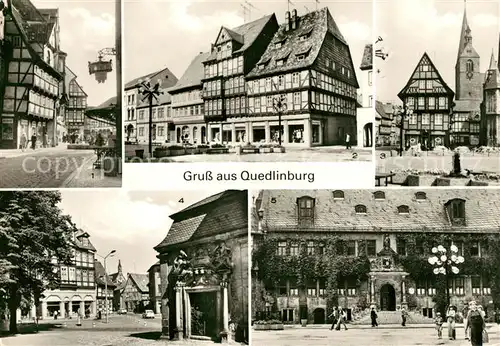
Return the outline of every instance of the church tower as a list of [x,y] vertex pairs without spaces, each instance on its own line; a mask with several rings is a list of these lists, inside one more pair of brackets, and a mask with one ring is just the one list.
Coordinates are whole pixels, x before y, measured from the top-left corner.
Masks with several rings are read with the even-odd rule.
[[119,260],[118,267],[118,274],[122,274],[122,269],[121,260]]
[[[484,102],[483,111],[485,116],[486,128],[486,141],[488,146],[500,146],[500,70],[499,65],[495,59],[493,51],[492,52],[489,68],[486,73],[484,88]],[[499,55],[500,53],[500,46],[499,48]]]
[[466,1],[464,1],[464,12],[457,58],[455,69],[456,97],[457,100],[473,100],[482,101],[482,86],[483,82],[480,70],[480,56],[474,48],[472,42],[471,30],[468,24],[466,6]]

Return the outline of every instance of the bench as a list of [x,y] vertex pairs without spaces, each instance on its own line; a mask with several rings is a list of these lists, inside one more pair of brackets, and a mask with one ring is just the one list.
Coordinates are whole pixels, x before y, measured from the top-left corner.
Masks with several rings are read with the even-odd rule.
[[[375,178],[375,186],[388,186],[388,184],[393,184],[393,178],[395,175],[395,173],[376,173]],[[385,185],[381,185],[381,181],[384,180]]]

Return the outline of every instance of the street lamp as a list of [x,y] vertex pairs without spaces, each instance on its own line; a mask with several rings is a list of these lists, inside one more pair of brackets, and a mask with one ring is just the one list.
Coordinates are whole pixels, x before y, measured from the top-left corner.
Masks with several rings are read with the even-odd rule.
[[106,262],[107,258],[111,256],[115,253],[116,253],[116,250],[113,250],[105,256],[104,257],[100,255],[96,255],[102,258],[103,258],[104,266],[105,274],[104,272],[105,292],[105,313],[106,323],[108,323],[108,287],[107,283],[108,283],[107,277],[108,279],[107,272],[107,267]]
[[158,97],[164,93],[160,88],[162,83],[161,79],[158,79],[156,84],[152,85],[151,81],[149,79],[143,80],[145,81],[140,80],[139,83],[140,84],[139,88],[139,92],[144,96],[142,101],[147,100],[149,104],[149,153],[152,158],[152,114],[153,102],[154,100],[158,102]]
[[449,282],[449,274],[455,274],[455,275],[459,273],[459,268],[456,266],[464,262],[464,257],[458,254],[458,249],[456,245],[451,245],[449,253],[442,245],[440,245],[431,249],[433,254],[428,259],[429,264],[434,265],[433,272],[436,276],[441,274],[445,276],[446,284],[446,293],[447,309],[450,305]]
[[282,118],[282,114],[287,110],[287,105],[286,101],[287,99],[286,95],[282,94],[280,95],[276,95],[273,99],[273,106],[274,110],[278,115],[278,122],[279,142],[279,146],[281,146],[282,142],[282,126],[281,122]]

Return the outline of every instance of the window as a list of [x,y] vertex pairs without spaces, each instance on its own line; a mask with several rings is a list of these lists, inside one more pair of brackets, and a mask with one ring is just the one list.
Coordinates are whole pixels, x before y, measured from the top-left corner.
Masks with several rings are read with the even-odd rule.
[[283,309],[282,312],[282,318],[283,322],[293,322],[294,320],[294,310],[292,309]]
[[488,277],[482,277],[482,281],[483,293],[485,295],[491,295],[491,290],[490,285],[491,287],[490,281]]
[[457,295],[464,295],[464,278],[462,277],[456,277],[454,281],[454,293]]
[[279,42],[275,43],[275,48],[281,48],[282,46],[282,42]]
[[416,284],[416,294],[422,296],[422,295],[426,295],[426,281],[422,280],[418,280]]
[[381,191],[377,191],[373,193],[375,200],[384,200],[385,198],[385,192]]
[[472,294],[477,294],[477,295],[481,294],[481,277],[479,276],[472,276],[471,278]]
[[398,209],[398,213],[401,214],[409,214],[409,207],[406,205],[401,205],[396,209]]
[[355,278],[350,278],[346,280],[347,288],[347,295],[350,296],[355,296],[356,294],[357,283]]
[[439,109],[445,109],[447,106],[447,101],[446,97],[439,97],[438,101],[439,105]]
[[416,250],[417,254],[422,255],[424,254],[424,244],[422,240],[421,239],[417,239],[416,242]]
[[470,245],[470,252],[471,256],[477,257],[481,255],[480,254],[479,243],[477,241],[473,241]]
[[365,214],[367,213],[367,209],[365,205],[357,205],[356,204],[355,209],[356,214]]
[[376,254],[376,240],[366,240],[366,255],[369,256],[375,256]]
[[300,79],[299,73],[293,73],[292,76],[292,85],[294,86],[298,86]]
[[420,192],[416,192],[415,195],[416,199],[419,200],[425,200],[426,198],[426,193],[424,192],[418,191]]
[[319,290],[318,292],[319,296],[324,296],[326,293],[326,279],[322,278],[321,278],[317,281],[319,281]]
[[443,115],[441,114],[434,114],[434,124],[437,125],[443,125]]
[[346,240],[347,254],[349,256],[355,256],[356,254],[356,241],[354,240],[348,240],[347,242]]
[[333,192],[333,196],[334,200],[343,200],[344,198],[344,192],[340,190],[337,190]]
[[397,253],[400,255],[405,256],[407,255],[406,250],[406,242],[404,239],[398,238],[397,238],[396,243],[396,247]]
[[409,116],[409,125],[417,125],[417,115],[413,113]]
[[299,244],[297,243],[292,243],[290,247],[290,255],[293,256],[298,256],[299,254]]
[[429,125],[430,123],[430,114],[426,113],[425,113],[423,114],[422,115],[422,125]]
[[447,202],[446,206],[448,209],[448,214],[449,214],[452,225],[464,225],[465,223],[465,201],[460,199],[455,199]]
[[315,248],[314,243],[314,241],[308,241],[307,246],[307,254],[309,255],[313,255],[314,253]]
[[289,295],[292,296],[298,296],[299,294],[297,280],[296,278],[292,278],[289,280],[290,286],[290,290]]
[[474,65],[473,61],[469,59],[466,63],[466,69],[467,73],[475,71],[474,70]]
[[307,285],[306,283],[306,287],[307,295],[310,296],[316,296],[317,294],[317,282],[314,280],[308,280]]
[[423,97],[418,97],[418,107],[419,109],[423,109],[425,106],[425,98]]
[[458,254],[459,256],[463,256],[463,242],[461,241],[453,241],[453,243],[458,249]]
[[372,86],[372,81],[373,77],[372,75],[372,71],[368,71],[368,85],[371,86]]

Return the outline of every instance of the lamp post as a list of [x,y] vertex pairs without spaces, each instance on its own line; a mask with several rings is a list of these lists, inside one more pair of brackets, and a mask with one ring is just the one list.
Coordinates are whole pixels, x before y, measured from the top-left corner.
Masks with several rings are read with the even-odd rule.
[[398,106],[397,111],[399,119],[400,139],[399,157],[403,155],[404,145],[404,121],[406,117],[412,115],[413,111],[406,103],[402,106],[404,107]]
[[441,274],[445,276],[446,284],[446,295],[447,309],[450,305],[449,282],[449,274],[458,274],[459,270],[458,265],[464,262],[464,257],[458,254],[458,249],[456,245],[451,245],[449,253],[442,245],[440,245],[431,249],[433,254],[428,259],[429,264],[434,265],[433,272],[436,276]]
[[100,257],[103,258],[105,274],[104,272],[105,292],[104,294],[105,298],[105,320],[107,324],[108,322],[108,287],[107,283],[108,283],[107,271],[107,267],[106,262],[107,258],[111,256],[115,253],[116,253],[116,250],[111,250],[107,255],[103,257],[103,256],[96,254]]
[[139,87],[139,93],[144,96],[142,100],[147,100],[149,104],[149,154],[152,158],[152,116],[153,102],[154,100],[158,101],[158,97],[164,93],[160,88],[162,83],[161,79],[158,79],[156,84],[152,85],[151,81],[148,78],[144,81],[139,81],[140,86]]
[[287,110],[287,105],[286,101],[287,99],[286,95],[282,94],[280,95],[276,95],[273,99],[273,106],[274,110],[278,115],[278,122],[279,142],[279,146],[281,146],[282,142],[282,126],[281,122],[282,118],[282,114]]

